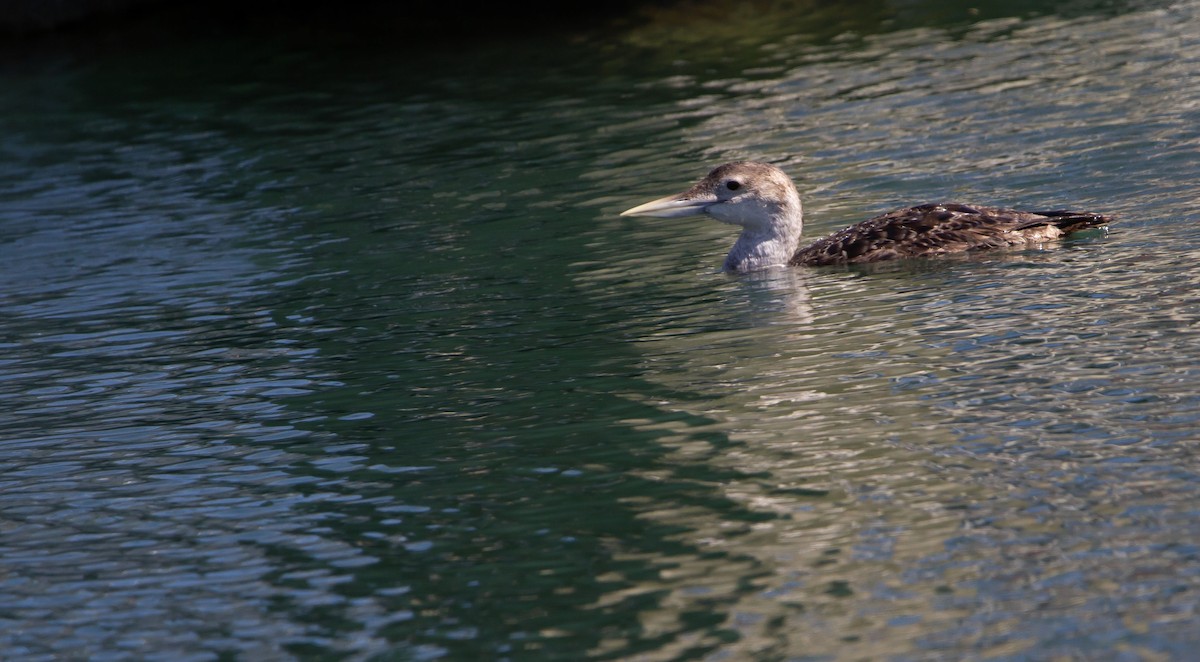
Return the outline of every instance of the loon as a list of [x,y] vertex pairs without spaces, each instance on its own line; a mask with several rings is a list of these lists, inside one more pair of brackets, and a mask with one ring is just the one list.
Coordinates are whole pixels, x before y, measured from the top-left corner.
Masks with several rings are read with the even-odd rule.
[[622,212],[620,216],[645,216],[669,218],[707,215],[725,223],[742,226],[741,234],[723,262],[725,271],[744,273],[779,266],[816,266],[864,263],[901,258],[922,257],[1013,246],[1028,246],[1054,240],[1079,230],[1104,226],[1113,219],[1101,214],[1065,210],[1025,211],[951,203],[928,204],[889,212],[851,226],[807,246],[799,249],[803,220],[801,201],[790,177],[777,167],[766,163],[743,161],[718,166],[696,185],[682,193],[653,200]]

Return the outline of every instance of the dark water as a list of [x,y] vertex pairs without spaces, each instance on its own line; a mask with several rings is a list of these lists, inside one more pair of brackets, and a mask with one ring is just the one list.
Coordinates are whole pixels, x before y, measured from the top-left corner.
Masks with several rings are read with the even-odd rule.
[[[789,13],[650,14],[613,29],[416,46],[340,33],[211,31],[137,47],[106,40],[90,49],[10,47],[0,74],[0,640],[4,659],[1003,659],[1187,659],[1200,641],[1200,366],[1200,28],[1200,6],[1184,4],[982,7],[976,15],[942,4],[811,6]],[[728,227],[702,221],[618,218],[619,210],[682,188],[721,160],[772,159],[798,178],[813,237],[899,204],[942,199],[1115,212],[1113,229],[1046,250],[858,269],[793,270],[735,278],[716,271],[732,238]]]

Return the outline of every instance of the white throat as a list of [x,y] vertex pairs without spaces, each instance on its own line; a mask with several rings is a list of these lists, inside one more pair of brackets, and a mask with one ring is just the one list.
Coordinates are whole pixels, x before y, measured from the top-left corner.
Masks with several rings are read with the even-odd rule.
[[725,259],[724,270],[742,273],[779,266],[786,266],[798,247],[801,235],[802,225],[802,214],[798,211],[793,214],[785,214],[789,217],[776,219],[767,227],[744,227],[741,233]]

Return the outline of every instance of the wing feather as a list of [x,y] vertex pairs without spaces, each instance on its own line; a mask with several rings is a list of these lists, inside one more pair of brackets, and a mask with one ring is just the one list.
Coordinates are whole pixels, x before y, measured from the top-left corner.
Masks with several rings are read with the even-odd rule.
[[1009,246],[1053,239],[1076,230],[1103,225],[1111,219],[1098,214],[1060,210],[1048,212],[1031,212],[948,203],[924,205],[890,212],[846,228],[797,251],[789,264],[814,266],[870,262],[899,258],[920,257]]

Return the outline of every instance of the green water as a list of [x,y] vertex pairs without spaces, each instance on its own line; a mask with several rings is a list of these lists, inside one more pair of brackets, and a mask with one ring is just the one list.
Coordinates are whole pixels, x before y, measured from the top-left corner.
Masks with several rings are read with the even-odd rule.
[[[1187,4],[980,7],[975,14],[934,3],[678,13],[658,9],[572,31],[475,34],[445,43],[379,25],[196,28],[182,36],[7,44],[0,72],[0,625],[3,659],[1021,659],[1186,659],[1197,643],[1200,469],[1200,282],[1195,224],[1200,220],[1200,10]],[[620,210],[688,186],[716,163],[743,158],[772,160],[797,178],[813,238],[898,205],[946,199],[1037,208],[1074,207],[1117,214],[1113,228],[1042,250],[857,269],[796,269],[734,278],[719,272],[731,229],[702,219],[621,219]]]

